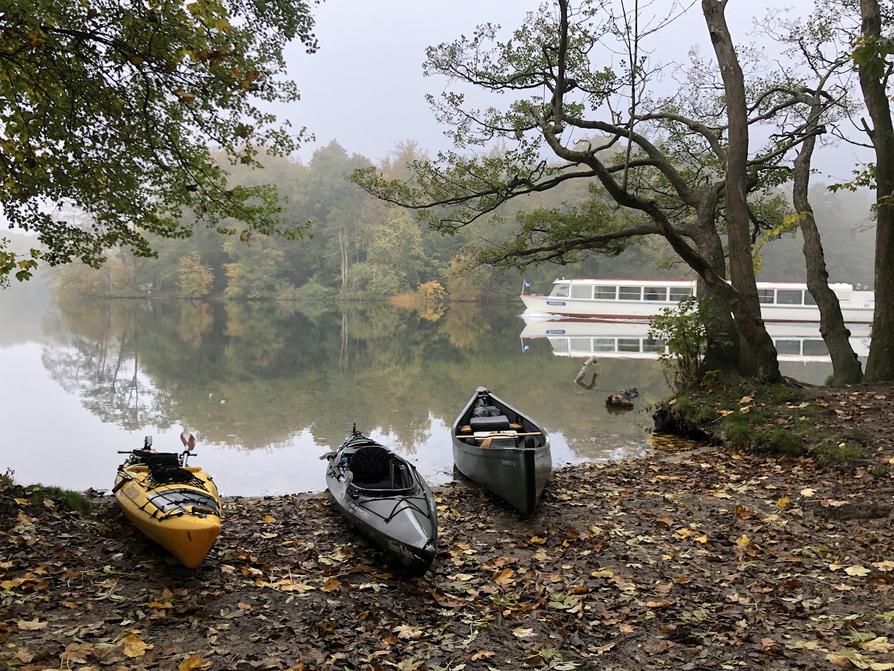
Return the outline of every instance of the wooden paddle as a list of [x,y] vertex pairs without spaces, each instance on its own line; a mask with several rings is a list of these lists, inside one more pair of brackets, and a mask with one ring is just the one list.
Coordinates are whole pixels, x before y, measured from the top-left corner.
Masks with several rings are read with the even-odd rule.
[[484,449],[490,447],[494,438],[515,438],[521,436],[543,435],[542,432],[528,432],[526,433],[504,434],[496,434],[485,436],[471,436],[476,440],[481,441],[480,448]]

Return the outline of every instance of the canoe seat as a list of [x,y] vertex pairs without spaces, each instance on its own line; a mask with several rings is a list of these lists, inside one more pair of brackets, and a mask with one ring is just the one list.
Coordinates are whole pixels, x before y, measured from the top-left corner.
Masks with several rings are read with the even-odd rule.
[[493,416],[473,417],[470,420],[470,425],[473,431],[504,431],[510,429],[510,422],[508,417],[504,415]]

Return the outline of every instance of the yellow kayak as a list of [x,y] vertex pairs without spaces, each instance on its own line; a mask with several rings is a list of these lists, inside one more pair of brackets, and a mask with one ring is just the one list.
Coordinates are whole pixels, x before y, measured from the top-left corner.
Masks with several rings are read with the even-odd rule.
[[119,467],[113,491],[125,514],[142,533],[168,550],[182,563],[189,568],[196,568],[208,553],[220,531],[221,523],[221,499],[212,478],[199,467],[181,465],[181,458],[175,453],[158,453],[146,449],[132,451],[129,461]]

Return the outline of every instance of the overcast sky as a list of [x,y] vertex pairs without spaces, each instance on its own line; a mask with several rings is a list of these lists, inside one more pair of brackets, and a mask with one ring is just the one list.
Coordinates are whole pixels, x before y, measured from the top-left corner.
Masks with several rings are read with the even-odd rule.
[[[355,0],[327,0],[315,10],[320,48],[316,54],[305,55],[300,45],[293,45],[288,52],[290,75],[298,82],[303,101],[287,110],[281,110],[294,124],[307,126],[317,139],[300,153],[303,159],[309,158],[315,146],[324,145],[335,139],[348,150],[377,160],[386,156],[399,141],[414,139],[428,152],[449,146],[425,101],[425,93],[438,93],[446,87],[446,80],[422,77],[425,47],[469,34],[476,25],[489,20],[512,30],[540,3],[535,0],[381,0],[374,2]],[[698,1],[686,15],[666,29],[653,57],[663,62],[684,59],[693,45],[699,45],[704,54],[713,56]],[[753,19],[765,16],[769,8],[787,8],[795,14],[808,14],[813,0],[730,0],[726,14],[737,44],[754,39]],[[814,160],[827,179],[849,179],[851,167],[859,157],[851,147],[821,150]],[[656,6],[666,5],[670,0],[656,0]],[[663,85],[672,86],[669,78]]]

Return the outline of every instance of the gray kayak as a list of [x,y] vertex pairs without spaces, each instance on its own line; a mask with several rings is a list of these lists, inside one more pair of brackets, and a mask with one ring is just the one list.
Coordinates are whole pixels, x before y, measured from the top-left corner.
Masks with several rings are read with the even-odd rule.
[[356,426],[342,446],[325,457],[329,460],[326,476],[329,493],[337,506],[353,525],[395,560],[413,573],[425,573],[436,553],[437,527],[436,505],[430,489],[412,464],[373,440],[356,431]]
[[551,475],[552,467],[549,440],[545,431],[531,419],[483,387],[479,387],[452,426],[453,452],[455,465],[462,474],[484,487],[524,514],[533,512]]

